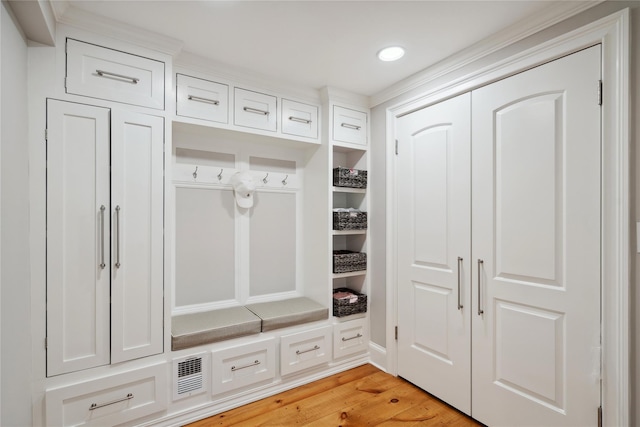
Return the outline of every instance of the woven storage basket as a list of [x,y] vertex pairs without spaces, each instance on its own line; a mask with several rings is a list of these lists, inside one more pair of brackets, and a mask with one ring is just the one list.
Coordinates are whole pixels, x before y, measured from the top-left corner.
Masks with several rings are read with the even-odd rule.
[[360,230],[367,229],[367,212],[333,212],[333,230]]
[[333,316],[338,317],[342,317],[359,313],[365,313],[367,310],[367,297],[366,295],[347,288],[337,288],[333,290],[334,294],[338,292],[347,292],[356,295],[358,299],[352,302],[348,299],[339,299],[333,298]]
[[354,169],[341,167],[333,168],[333,185],[339,187],[362,188],[367,188],[367,171],[363,170]]
[[366,270],[367,266],[367,262],[366,253],[357,252],[345,250],[335,250],[333,253],[333,273],[343,273]]

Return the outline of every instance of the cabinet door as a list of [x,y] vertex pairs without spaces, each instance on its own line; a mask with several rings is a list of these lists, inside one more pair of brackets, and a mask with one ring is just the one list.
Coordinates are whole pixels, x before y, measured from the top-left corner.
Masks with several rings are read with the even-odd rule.
[[163,127],[163,118],[136,113],[113,110],[112,119],[112,188],[111,192],[112,248],[112,359],[114,363],[159,353],[163,350]]
[[109,179],[109,109],[53,100],[47,100],[47,261],[47,375],[51,376],[93,367],[109,363],[109,291],[110,280],[109,231],[110,226]]

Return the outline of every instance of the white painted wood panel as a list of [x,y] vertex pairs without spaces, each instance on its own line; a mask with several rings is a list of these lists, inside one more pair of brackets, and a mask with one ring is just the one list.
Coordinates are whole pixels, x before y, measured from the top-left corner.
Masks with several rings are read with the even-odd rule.
[[330,362],[332,355],[332,326],[326,326],[324,327],[297,333],[282,336],[280,340],[280,370],[282,375],[286,375],[300,371],[318,365]]
[[356,144],[361,145],[367,145],[368,141],[368,113],[339,106],[333,106],[333,123],[332,127],[333,133],[333,139],[336,141]]
[[282,133],[292,135],[318,139],[319,119],[319,111],[317,106],[310,105],[286,99],[282,99]]
[[239,88],[235,88],[234,93],[234,125],[275,132],[277,128],[277,98],[274,96],[248,90]]
[[117,110],[112,111],[111,175],[112,255],[112,279],[111,288],[112,310],[111,329],[112,359],[114,363],[159,353],[163,351],[163,298],[164,292],[163,269],[163,215],[164,197],[163,184],[164,118]]
[[363,352],[369,349],[369,330],[366,318],[361,318],[334,325],[333,338],[333,356],[335,360],[349,355]]
[[51,376],[107,364],[110,360],[109,335],[110,249],[109,116],[109,109],[53,100],[47,100],[47,279],[47,375]]
[[276,356],[275,339],[274,337],[246,344],[230,347],[212,352],[212,394],[214,395],[273,380],[276,375]]
[[176,74],[177,88],[176,92],[177,102],[177,115],[195,118],[222,123],[228,123],[229,97],[229,89],[228,85],[224,84],[188,76],[181,74]]

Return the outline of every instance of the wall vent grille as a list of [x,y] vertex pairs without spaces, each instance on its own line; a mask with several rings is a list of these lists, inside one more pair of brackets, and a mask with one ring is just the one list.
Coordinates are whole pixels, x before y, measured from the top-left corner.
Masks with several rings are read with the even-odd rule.
[[173,400],[176,400],[204,392],[206,387],[206,373],[207,369],[206,358],[206,354],[202,354],[174,360],[174,365]]

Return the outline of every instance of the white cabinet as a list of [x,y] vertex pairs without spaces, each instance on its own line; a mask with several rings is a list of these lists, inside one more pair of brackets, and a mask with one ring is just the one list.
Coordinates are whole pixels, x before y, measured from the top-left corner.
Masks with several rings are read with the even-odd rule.
[[338,359],[345,356],[366,351],[368,348],[369,339],[368,334],[368,329],[366,325],[366,319],[364,318],[337,324],[334,327],[334,332],[333,355],[335,359]]
[[234,93],[234,125],[256,129],[275,132],[277,129],[277,97],[236,87]]
[[332,114],[333,131],[332,135],[334,141],[350,143],[361,145],[367,145],[368,114],[366,112],[340,106],[334,104]]
[[51,376],[160,353],[163,349],[163,119],[138,113],[112,112],[108,109],[49,99],[47,106],[47,374]]
[[128,422],[166,409],[168,400],[168,386],[165,366],[161,364],[85,382],[78,383],[68,386],[47,390],[45,395],[46,407],[46,426],[89,426],[114,425]]
[[276,375],[276,362],[275,337],[247,344],[223,349],[212,352],[212,380],[213,394],[217,394],[263,382],[273,380]]
[[318,138],[318,107],[286,99],[282,99],[282,132],[286,134],[311,138]]
[[332,331],[330,325],[322,328],[286,335],[281,337],[280,365],[282,375],[286,375],[331,361],[331,342]]
[[228,107],[229,89],[228,85],[224,84],[192,77],[181,74],[176,74],[177,88],[177,115],[222,123],[228,123]]
[[165,66],[163,62],[67,38],[66,51],[66,77],[65,84],[67,93],[164,110],[164,77]]

